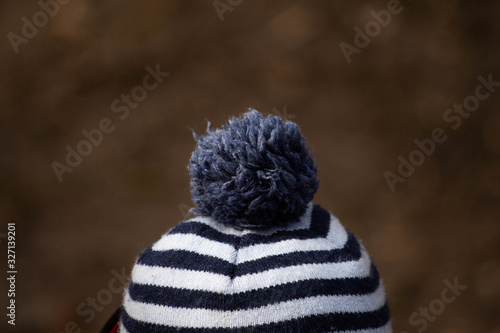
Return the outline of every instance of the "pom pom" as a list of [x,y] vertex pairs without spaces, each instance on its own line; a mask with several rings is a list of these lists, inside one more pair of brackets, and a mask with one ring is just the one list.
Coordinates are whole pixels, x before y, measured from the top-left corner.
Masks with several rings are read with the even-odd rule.
[[319,186],[317,178],[317,168],[297,124],[271,115],[266,118],[256,110],[251,109],[240,118],[233,118],[220,129],[211,131],[208,123],[207,134],[199,137],[194,134],[197,146],[190,159],[189,170],[192,200],[196,207],[190,211],[197,216],[209,216],[221,223],[243,229],[259,229],[280,226],[297,221],[305,211],[307,205],[312,199]]

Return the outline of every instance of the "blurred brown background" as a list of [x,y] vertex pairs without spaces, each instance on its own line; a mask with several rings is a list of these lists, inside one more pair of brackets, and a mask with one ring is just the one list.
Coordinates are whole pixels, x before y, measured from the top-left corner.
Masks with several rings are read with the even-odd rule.
[[[6,272],[6,234],[8,221],[17,221],[17,244],[16,327],[6,324],[7,286],[5,278],[1,279],[1,332],[64,332],[69,321],[84,332],[97,332],[121,301],[121,294],[109,292],[116,272],[129,272],[137,254],[185,216],[186,209],[191,205],[186,165],[195,144],[190,131],[203,132],[209,119],[215,127],[252,107],[266,114],[278,114],[299,123],[318,163],[321,187],[314,200],[335,213],[365,244],[384,278],[393,317],[394,332],[500,332],[500,115],[498,111],[500,92],[493,93],[455,130],[442,118],[445,111],[474,93],[480,75],[500,82],[499,1],[401,1],[401,11],[372,38],[369,45],[352,54],[349,64],[340,47],[341,41],[354,46],[355,27],[362,29],[375,18],[369,11],[387,9],[389,1],[219,1],[219,14],[212,1],[73,1],[51,8],[53,17],[39,13],[43,7],[35,1],[3,1],[0,5],[1,49],[0,108],[1,167],[0,206],[2,270]],[[386,170],[397,174],[399,154],[406,158],[416,147],[414,139],[425,140],[439,126],[449,137],[402,183],[397,183],[393,193],[384,178]],[[60,183],[51,163],[66,164],[67,145],[75,149],[84,136],[82,130],[93,130],[107,117],[115,127],[71,173],[64,173]],[[143,83],[147,66],[171,73],[121,120],[112,110],[111,103]],[[467,289],[443,310],[439,306],[442,291],[456,277]],[[39,26],[35,35],[25,39],[22,28],[35,17]],[[419,309],[432,305],[439,314],[423,323]],[[89,298],[97,298],[94,309]]]

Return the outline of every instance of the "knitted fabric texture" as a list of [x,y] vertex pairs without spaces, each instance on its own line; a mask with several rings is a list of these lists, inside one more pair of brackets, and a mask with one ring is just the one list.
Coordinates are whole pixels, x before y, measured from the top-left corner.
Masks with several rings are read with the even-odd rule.
[[[178,332],[182,333],[295,332],[391,333],[390,314],[382,282],[372,260],[356,237],[344,228],[336,217],[319,206],[309,202],[317,189],[316,168],[297,126],[273,117],[264,118],[259,112],[253,110],[238,120],[234,119],[223,129],[208,133],[204,139],[197,138],[198,146],[190,162],[193,196],[199,216],[181,222],[140,255],[132,271],[130,282],[125,291],[121,314],[119,333]],[[299,155],[305,165],[301,166],[295,160]],[[212,149],[220,158],[208,154]],[[294,140],[294,143],[285,143],[281,140]],[[250,141],[260,142],[255,145],[246,143]],[[226,141],[235,138],[234,145]],[[283,146],[279,150],[269,146]],[[273,203],[267,205],[264,197]],[[224,198],[225,190],[231,193]],[[220,205],[226,207],[218,211]]]
[[210,216],[219,222],[244,228],[264,228],[272,225],[277,226],[298,220],[320,185],[317,179],[317,168],[296,123],[288,121],[284,122],[279,117],[270,115],[266,118],[255,110],[250,110],[242,119],[232,118],[228,125],[214,131],[207,130],[209,134],[199,137],[195,136],[198,146],[193,153],[188,167],[191,180],[192,201],[198,207],[192,210],[195,215]]

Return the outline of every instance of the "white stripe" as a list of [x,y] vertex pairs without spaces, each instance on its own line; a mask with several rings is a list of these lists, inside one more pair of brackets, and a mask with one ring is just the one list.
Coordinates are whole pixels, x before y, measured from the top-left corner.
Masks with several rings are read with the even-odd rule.
[[152,251],[182,250],[189,251],[222,259],[232,263],[236,262],[237,251],[233,246],[223,243],[215,241],[193,234],[166,234],[152,246]]
[[[339,332],[342,333],[392,333],[392,324],[390,320],[387,324],[382,327],[369,329],[365,329],[353,331],[352,330]],[[128,333],[128,332],[124,326],[120,321],[118,333]]]
[[330,215],[330,224],[328,233],[326,237],[328,239],[338,248],[339,248],[343,247],[346,242],[347,242],[348,236],[347,232],[343,226],[337,218],[331,214]]
[[296,239],[291,239],[280,241],[275,243],[259,244],[253,245],[248,247],[240,248],[238,252],[237,263],[243,263],[259,259],[270,256],[286,254],[304,251],[328,251],[341,248],[345,245],[348,239],[348,235],[345,229],[335,217],[331,215],[331,222],[329,234],[330,238]]
[[133,282],[136,283],[156,286],[178,288],[194,290],[199,290],[216,292],[221,293],[231,293],[231,280],[229,276],[207,272],[163,267],[154,267],[136,264],[133,269],[131,276]]
[[306,280],[315,279],[326,279],[353,278],[367,277],[370,273],[370,259],[367,253],[363,249],[361,258],[357,261],[352,261],[337,263],[313,264],[306,264],[273,269],[258,273],[249,274],[237,277],[233,281],[233,287],[235,292],[242,292],[256,289],[269,287],[281,284],[290,283]]
[[309,264],[298,265],[272,269],[261,272],[239,276],[231,280],[229,276],[225,275],[206,272],[164,267],[155,267],[136,264],[132,272],[132,280],[134,283],[166,287],[215,292],[226,294],[238,293],[276,285],[312,279],[360,278],[369,276],[371,265],[370,259],[365,250],[361,248],[362,254],[360,260],[335,263]]
[[247,234],[271,235],[277,232],[285,230],[287,231],[292,230],[309,229],[311,221],[311,216],[313,209],[313,204],[309,203],[307,207],[306,211],[301,217],[297,223],[292,223],[284,227],[279,227],[271,228],[264,230],[254,230],[248,229],[242,230],[231,227],[218,222],[212,218],[203,216],[190,219],[186,222],[199,222],[207,225],[221,233],[228,235],[238,236],[242,236]]
[[[214,257],[236,264],[247,262],[270,256],[286,254],[304,251],[327,251],[342,248],[348,240],[348,234],[336,217],[332,216],[328,234],[328,238],[298,239],[293,239],[285,240],[274,243],[258,244],[238,249],[228,244],[212,240],[193,234],[166,234],[152,246],[152,251],[184,250]],[[212,227],[217,228],[226,228],[216,224]],[[310,215],[312,208],[312,204],[308,210]]]
[[237,236],[242,236],[244,231],[239,229],[236,229],[226,225],[217,222],[213,219],[209,217],[203,216],[199,216],[201,217],[196,217],[188,220],[185,222],[198,222],[206,225],[226,235]]
[[317,296],[293,300],[250,309],[231,311],[226,311],[195,308],[196,309],[171,307],[133,301],[128,293],[125,295],[124,306],[129,316],[136,320],[165,326],[199,328],[232,328],[248,326],[261,325],[290,320],[307,316],[331,313],[346,313],[369,312],[377,310],[385,304],[385,293],[382,284],[374,293],[367,295]]
[[124,326],[122,322],[120,322],[119,327],[118,333],[128,333],[128,332]]

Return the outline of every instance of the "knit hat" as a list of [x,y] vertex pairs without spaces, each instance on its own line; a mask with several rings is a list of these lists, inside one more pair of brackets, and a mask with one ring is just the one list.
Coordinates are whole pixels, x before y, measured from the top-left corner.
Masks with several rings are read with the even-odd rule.
[[191,157],[188,168],[190,176],[194,218],[181,222],[140,255],[132,271],[130,283],[125,291],[121,312],[119,333],[169,332],[193,333],[206,332],[309,332],[380,333],[391,332],[390,315],[382,282],[370,257],[356,237],[344,228],[336,217],[311,201],[319,185],[316,166],[297,125],[275,116],[265,117],[254,109],[239,118],[233,118],[220,129],[211,130],[209,125],[206,136],[195,136],[197,146]]

